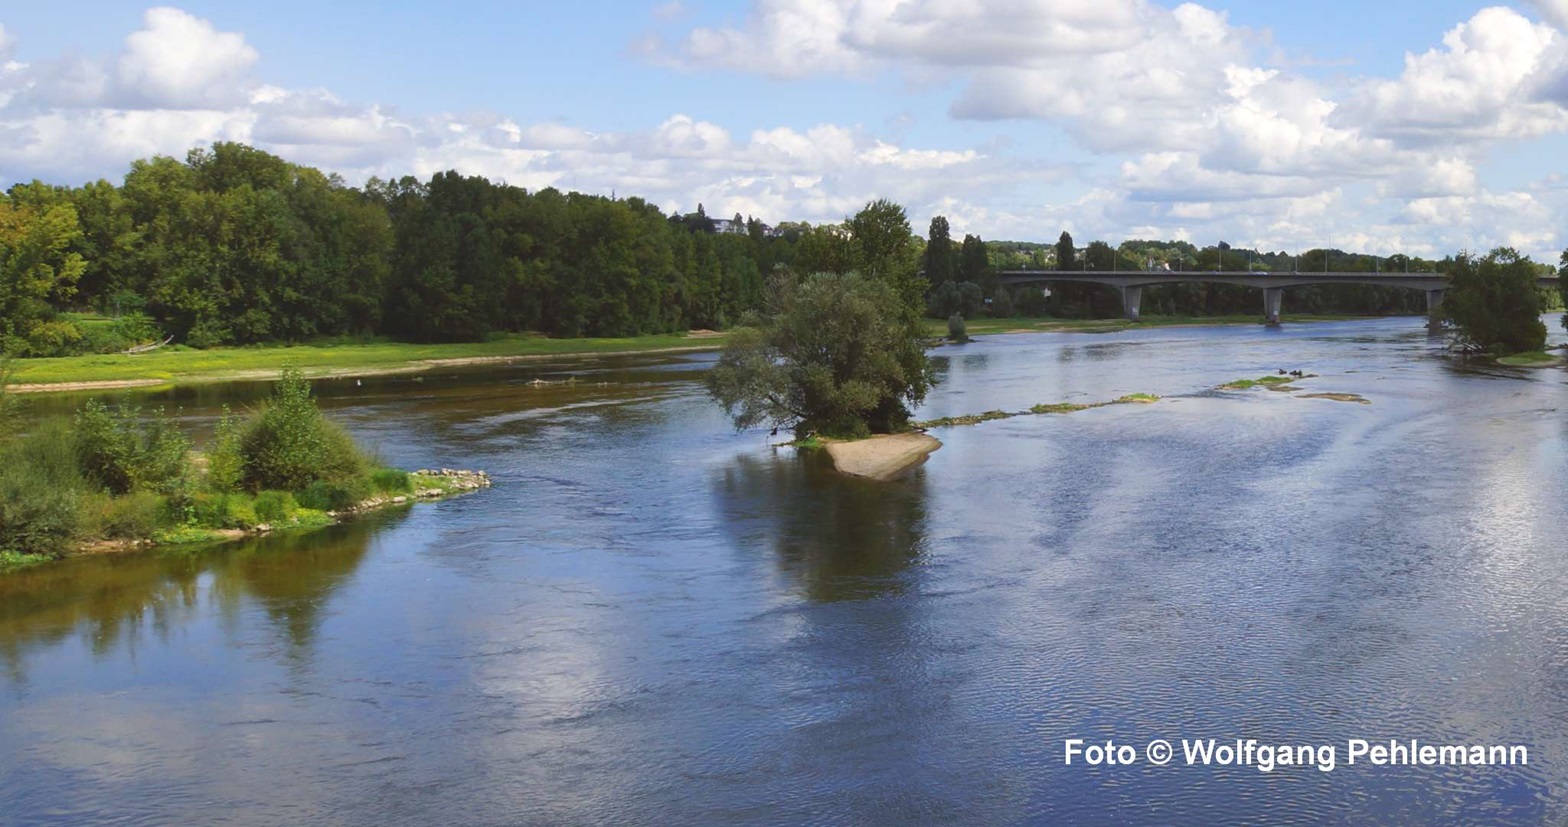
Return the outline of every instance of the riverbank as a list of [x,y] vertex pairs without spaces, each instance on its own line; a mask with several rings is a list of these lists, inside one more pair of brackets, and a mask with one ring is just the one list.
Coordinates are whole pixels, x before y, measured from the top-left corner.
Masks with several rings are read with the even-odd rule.
[[441,499],[490,487],[492,483],[486,472],[449,469],[426,469],[408,472],[406,493],[380,492],[336,511],[295,507],[265,523],[252,512],[253,519],[236,526],[213,526],[188,524],[153,532],[144,537],[96,538],[83,539],[69,552],[61,556],[0,551],[0,574],[80,556],[110,554],[173,546],[226,543],[281,531],[309,532],[382,509]]
[[[102,391],[232,381],[258,381],[273,378],[286,363],[299,367],[308,378],[336,378],[402,374],[473,365],[501,364],[568,357],[595,357],[709,351],[721,348],[727,334],[711,331],[695,331],[679,334],[606,339],[559,339],[523,334],[480,343],[424,344],[392,342],[344,343],[209,349],[171,347],[137,355],[98,355],[14,360],[11,391],[22,393]],[[1048,332],[1114,332],[1131,328],[1258,324],[1256,315],[1208,317],[1146,316],[1143,321],[1018,318],[995,319],[983,318],[967,322],[970,335]],[[1285,316],[1285,323],[1356,320],[1370,317],[1343,316]],[[946,335],[945,321],[929,320],[932,337]]]

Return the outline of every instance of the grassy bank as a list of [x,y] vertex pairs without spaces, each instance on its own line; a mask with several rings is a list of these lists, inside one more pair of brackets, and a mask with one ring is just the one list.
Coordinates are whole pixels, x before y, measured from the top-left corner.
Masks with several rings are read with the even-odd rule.
[[609,339],[557,339],[533,335],[515,335],[487,342],[442,344],[419,344],[394,342],[348,343],[205,349],[171,347],[133,356],[115,354],[15,360],[12,380],[20,386],[96,382],[186,383],[274,377],[285,364],[293,364],[310,376],[357,375],[426,369],[435,364],[537,357],[649,352],[668,349],[718,347],[722,336],[677,334]]
[[[76,551],[105,552],[142,546],[208,542],[279,530],[318,528],[360,511],[489,486],[484,473],[436,471],[407,472],[381,466],[317,409],[307,380],[295,369],[285,369],[270,399],[244,419],[226,415],[200,453],[165,413],[87,403],[71,418],[54,418],[35,423],[22,433],[0,433],[0,571],[32,566]],[[0,383],[0,410],[12,402]],[[0,426],[12,424],[11,418],[0,418]]]
[[[14,360],[12,381],[22,390],[85,390],[137,385],[186,384],[202,382],[265,379],[275,376],[285,363],[295,365],[308,376],[359,376],[424,370],[439,366],[492,361],[588,355],[635,354],[662,351],[720,349],[725,339],[724,334],[702,333],[615,338],[561,339],[529,334],[517,334],[478,343],[420,344],[384,341],[367,343],[321,343],[308,345],[199,349],[174,346],[132,356],[115,354]],[[1150,315],[1137,324],[1120,319],[980,318],[966,322],[968,335],[1022,332],[1108,332],[1137,327],[1237,324],[1257,324],[1260,320],[1254,315],[1206,317]],[[1338,321],[1365,318],[1352,316],[1284,316],[1286,322]],[[928,320],[930,334],[935,338],[948,334],[946,321]]]

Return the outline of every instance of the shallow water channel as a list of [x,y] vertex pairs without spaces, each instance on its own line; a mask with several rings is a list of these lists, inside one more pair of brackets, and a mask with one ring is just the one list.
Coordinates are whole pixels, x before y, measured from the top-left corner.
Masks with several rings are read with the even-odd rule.
[[[1568,804],[1568,370],[1484,367],[1448,357],[1415,318],[1368,322],[998,336],[936,351],[943,377],[922,418],[1153,393],[1162,401],[937,430],[945,447],[894,483],[858,482],[769,444],[766,432],[734,433],[699,385],[711,353],[568,361],[317,384],[324,407],[395,466],[486,469],[495,488],[306,535],[71,561],[0,577],[0,824],[1163,824],[1564,823]],[[1527,745],[1528,766],[1345,765],[1348,739]],[[1337,746],[1337,767],[1186,766],[1180,738]],[[204,386],[136,397],[208,429],[222,404],[243,407],[266,390],[256,384]],[[1318,373],[1303,390],[1361,394],[1371,405],[1215,386],[1282,368]],[[1134,744],[1141,759],[1131,766],[1065,764],[1065,740]],[[1155,737],[1177,743],[1175,761],[1155,767],[1141,755]]]

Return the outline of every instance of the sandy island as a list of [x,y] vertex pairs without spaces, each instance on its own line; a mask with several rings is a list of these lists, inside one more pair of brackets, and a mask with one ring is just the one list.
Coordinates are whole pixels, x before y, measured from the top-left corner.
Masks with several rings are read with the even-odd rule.
[[842,473],[877,480],[889,480],[923,461],[926,456],[941,447],[940,440],[922,433],[905,433],[878,436],[851,442],[828,442],[826,449],[836,469]]

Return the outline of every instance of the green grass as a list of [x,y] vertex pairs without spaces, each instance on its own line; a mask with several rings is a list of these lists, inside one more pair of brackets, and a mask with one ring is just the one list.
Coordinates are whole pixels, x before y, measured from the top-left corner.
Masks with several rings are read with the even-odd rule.
[[1510,366],[1535,367],[1542,367],[1556,365],[1563,361],[1562,357],[1541,351],[1536,351],[1516,354],[1498,358],[1497,363]]
[[1283,386],[1289,383],[1295,377],[1274,375],[1270,375],[1254,379],[1241,379],[1219,386],[1221,389],[1234,390],[1243,390],[1255,387]]
[[13,571],[53,561],[55,558],[46,555],[21,553],[10,551],[0,550],[0,573]]
[[[309,375],[361,375],[428,368],[428,360],[467,359],[492,359],[634,353],[674,348],[717,349],[723,346],[724,336],[692,337],[682,333],[622,338],[552,338],[535,334],[513,334],[491,341],[474,343],[424,344],[393,342],[325,342],[293,346],[277,345],[200,350],[174,345],[139,355],[108,354],[15,360],[13,381],[19,384],[50,384],[123,381],[185,384],[198,382],[273,378],[286,362],[294,363]],[[1251,314],[1232,316],[1144,316],[1140,324],[1121,319],[981,318],[966,321],[968,334],[1059,331],[1109,332],[1137,327],[1232,324],[1257,324],[1260,318]],[[1366,317],[1334,315],[1284,316],[1286,322],[1347,320]],[[72,315],[79,325],[108,327],[113,321],[100,316]],[[927,329],[933,338],[945,337],[947,330],[944,320],[927,320]]]
[[929,428],[979,424],[983,422],[1005,419],[1020,415],[998,410],[993,410],[979,414],[950,417],[945,417],[918,423],[918,427]]
[[1034,414],[1055,414],[1070,413],[1087,409],[1091,406],[1090,405],[1074,403],[1064,403],[1038,404],[1033,406],[1029,411]]
[[1132,393],[1110,401],[1087,403],[1072,403],[1068,402],[1036,404],[1026,411],[1011,412],[994,410],[978,414],[953,416],[913,423],[915,428],[930,428],[975,425],[986,422],[1031,415],[1064,414],[1121,404],[1150,403],[1160,400],[1158,396],[1145,393]]
[[423,368],[425,360],[631,353],[670,348],[719,348],[723,337],[690,338],[684,334],[615,338],[559,339],[523,334],[482,343],[420,344],[390,342],[270,346],[200,350],[175,346],[133,356],[116,354],[15,360],[13,381],[19,384],[152,380],[174,383],[274,377],[287,361],[312,375]]

